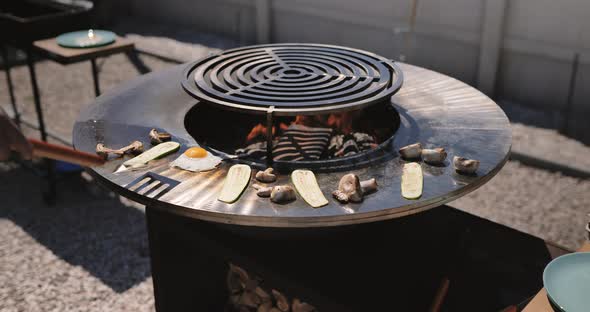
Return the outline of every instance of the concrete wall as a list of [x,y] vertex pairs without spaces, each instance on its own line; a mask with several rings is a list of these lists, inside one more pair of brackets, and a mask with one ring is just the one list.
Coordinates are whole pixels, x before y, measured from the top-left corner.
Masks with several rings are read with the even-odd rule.
[[[368,50],[396,59],[405,54],[406,61],[445,73],[482,89],[495,98],[513,100],[536,108],[564,110],[566,106],[574,54],[579,52],[581,61],[573,95],[573,109],[577,115],[584,114],[590,115],[590,0],[417,0],[416,22],[412,32],[408,34],[412,0],[175,0],[132,0],[132,14],[188,25],[200,31],[209,31],[232,37],[244,44],[250,44],[270,38],[270,42],[317,42],[344,45]],[[266,7],[270,8],[265,15],[261,13]]]

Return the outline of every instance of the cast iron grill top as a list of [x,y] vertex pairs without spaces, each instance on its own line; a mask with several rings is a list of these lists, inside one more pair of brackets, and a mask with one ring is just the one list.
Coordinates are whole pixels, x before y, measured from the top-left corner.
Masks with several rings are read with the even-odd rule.
[[362,108],[367,105],[382,102],[389,102],[389,98],[400,89],[403,81],[402,72],[394,62],[378,55],[364,51],[336,46],[313,44],[274,44],[232,49],[190,64],[184,72],[183,86],[189,94],[200,100],[247,112],[264,113],[271,111],[279,115],[296,115],[318,113],[338,112]]

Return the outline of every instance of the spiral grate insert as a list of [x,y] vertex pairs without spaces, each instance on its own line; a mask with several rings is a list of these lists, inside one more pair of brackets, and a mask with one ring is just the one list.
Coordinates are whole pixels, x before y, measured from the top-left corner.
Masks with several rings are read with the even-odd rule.
[[335,46],[311,44],[274,44],[233,49],[190,64],[184,72],[183,86],[187,92],[199,100],[222,105],[227,108],[245,111],[264,113],[270,110],[279,115],[293,115],[345,111],[388,100],[401,86],[403,79],[401,71],[391,60],[365,51]]

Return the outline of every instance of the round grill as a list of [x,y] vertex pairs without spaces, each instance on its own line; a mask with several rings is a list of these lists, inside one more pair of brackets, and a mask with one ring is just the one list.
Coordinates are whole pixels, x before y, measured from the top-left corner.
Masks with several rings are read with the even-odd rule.
[[210,103],[219,104],[231,109],[263,113],[270,111],[284,115],[294,115],[343,111],[357,109],[367,105],[387,100],[401,87],[403,79],[401,71],[391,60],[365,51],[335,46],[311,44],[274,44],[233,49],[190,64],[184,72],[183,86],[187,92],[196,98]]

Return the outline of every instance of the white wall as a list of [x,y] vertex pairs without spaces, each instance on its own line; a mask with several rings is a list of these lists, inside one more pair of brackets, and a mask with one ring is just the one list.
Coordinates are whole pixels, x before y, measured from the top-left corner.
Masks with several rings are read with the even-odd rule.
[[[445,73],[476,86],[480,67],[480,50],[486,2],[499,0],[419,0],[414,34],[409,36],[402,31],[407,30],[412,0],[220,0],[216,1],[198,0],[133,0],[133,14],[141,15],[191,26],[201,31],[208,31],[234,37],[243,44],[256,43],[256,4],[260,1],[270,1],[270,37],[272,42],[318,42],[344,45],[368,50],[396,59],[402,54],[407,54],[407,61]],[[495,98],[514,100],[534,107],[562,109],[566,106],[573,55],[580,52],[581,61],[573,99],[575,111],[581,114],[590,114],[590,0],[507,0],[502,38],[498,47],[500,56],[496,79]]]

